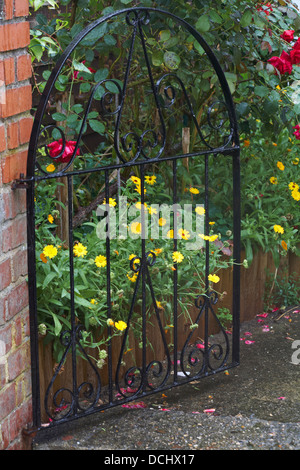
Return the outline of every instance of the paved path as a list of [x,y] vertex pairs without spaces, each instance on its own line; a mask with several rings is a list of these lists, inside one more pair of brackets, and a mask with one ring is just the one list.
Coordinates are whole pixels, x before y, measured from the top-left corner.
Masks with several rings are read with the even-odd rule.
[[[167,451],[175,454],[181,451],[212,450],[300,450],[300,317],[300,313],[291,313],[287,319],[284,315],[279,321],[274,321],[276,314],[272,314],[262,322],[258,322],[259,317],[242,325],[241,334],[241,363],[239,367],[230,370],[229,374],[219,373],[214,376],[155,395],[143,400],[147,407],[142,409],[126,409],[118,407],[76,421],[62,427],[57,435],[40,434],[34,442],[33,450],[99,450],[106,451],[103,458],[117,458],[117,451],[123,451],[122,455],[133,455],[129,451]],[[299,340],[297,348],[293,350],[294,340]],[[215,409],[207,414],[206,409]]]

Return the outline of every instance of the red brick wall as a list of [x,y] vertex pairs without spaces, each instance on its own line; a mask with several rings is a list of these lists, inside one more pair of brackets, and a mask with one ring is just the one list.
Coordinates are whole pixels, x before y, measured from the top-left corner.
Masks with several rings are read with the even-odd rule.
[[29,80],[31,76],[31,60],[26,48],[29,43],[28,0],[0,0],[0,449],[23,449],[21,430],[31,423],[31,397],[28,293],[26,276],[27,272],[25,189],[11,190],[11,182],[20,176],[20,173],[26,173],[27,148],[32,124],[32,119],[29,112],[32,104],[32,92]]

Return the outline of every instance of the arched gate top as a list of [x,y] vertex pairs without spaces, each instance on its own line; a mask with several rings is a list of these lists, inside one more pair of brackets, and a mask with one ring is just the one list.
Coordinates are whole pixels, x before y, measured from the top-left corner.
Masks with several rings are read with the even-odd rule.
[[[168,81],[173,80],[181,91],[184,97],[200,138],[204,146],[204,151],[219,153],[238,149],[238,134],[236,117],[231,93],[224,73],[213,51],[201,35],[186,21],[169,12],[159,9],[144,7],[136,7],[118,11],[98,19],[86,27],[81,33],[76,36],[63,53],[53,69],[42,94],[35,116],[29,147],[27,169],[27,181],[37,177],[36,169],[40,170],[38,178],[51,177],[64,173],[72,165],[79,148],[86,124],[86,120],[93,101],[99,89],[108,84],[118,89],[113,92],[118,96],[118,104],[115,111],[106,113],[115,116],[115,126],[114,147],[119,159],[119,167],[140,163],[147,160],[152,161],[164,158],[164,154],[166,139],[166,131],[163,113],[163,108],[172,105],[175,98],[175,88]],[[121,18],[125,19],[126,25],[131,28],[131,42],[128,52],[127,62],[123,82],[109,76],[98,81],[91,89],[82,120],[81,126],[77,133],[72,157],[64,167],[60,166],[58,172],[50,175],[42,168],[37,159],[37,151],[43,147],[41,139],[44,133],[56,129],[61,140],[61,152],[55,157],[59,161],[60,156],[64,154],[66,147],[66,138],[62,130],[58,128],[57,123],[43,124],[50,97],[56,82],[75,49],[87,36],[97,28],[114,19]],[[221,145],[213,145],[206,140],[196,118],[197,109],[194,108],[182,79],[172,70],[163,71],[160,77],[155,80],[147,50],[143,29],[151,25],[160,16],[174,20],[178,26],[182,26],[197,42],[201,47],[214,70],[219,82],[224,101],[216,101],[208,108],[207,115],[208,124],[216,131],[224,125],[224,118],[215,127],[211,121],[211,113],[214,107],[219,106],[226,110],[227,118],[229,122],[228,131]],[[159,131],[151,128],[143,131],[138,135],[129,129],[121,138],[120,133],[120,125],[124,104],[126,97],[131,63],[137,36],[140,39],[144,56],[145,64],[159,118]],[[134,158],[129,159],[122,157],[122,149],[126,152],[132,149],[132,140],[134,140],[136,151]],[[143,149],[146,139],[157,152],[147,157]],[[107,90],[101,97],[102,102],[112,100],[112,94]],[[163,87],[164,98],[168,100],[167,106],[162,103],[160,87]],[[49,146],[44,144],[45,152],[49,161],[53,161],[49,153]]]

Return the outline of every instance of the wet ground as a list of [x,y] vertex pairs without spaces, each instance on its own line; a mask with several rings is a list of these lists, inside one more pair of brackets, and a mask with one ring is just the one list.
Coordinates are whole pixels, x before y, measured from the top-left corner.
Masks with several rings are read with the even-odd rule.
[[279,312],[270,313],[267,318],[257,317],[251,321],[241,325],[241,355],[240,366],[194,382],[143,399],[144,408],[131,409],[118,407],[60,426],[56,434],[49,434],[46,430],[40,433],[34,441],[33,450],[90,450],[113,451],[104,453],[109,458],[117,458],[117,451],[122,451],[126,455],[125,451],[166,451],[171,452],[207,450],[300,450],[300,307],[295,307],[283,315]]

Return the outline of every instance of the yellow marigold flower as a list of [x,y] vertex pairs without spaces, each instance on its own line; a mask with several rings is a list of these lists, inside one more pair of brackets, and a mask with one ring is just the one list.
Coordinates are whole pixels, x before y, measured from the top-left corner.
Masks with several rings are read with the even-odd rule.
[[51,223],[52,224],[54,220],[53,216],[50,214],[49,213],[48,218],[49,223]]
[[289,188],[289,189],[293,191],[296,190],[296,191],[299,190],[299,185],[297,183],[291,182],[290,181]]
[[284,232],[284,228],[282,226],[278,225],[274,225],[274,227],[273,227],[275,232],[278,233],[283,234]]
[[218,283],[220,281],[220,277],[214,274],[213,275],[211,274],[209,275],[208,276],[208,280],[214,283]]
[[244,140],[244,145],[245,147],[249,147],[250,143],[250,140],[246,139],[248,140]]
[[198,234],[198,236],[204,240],[211,242],[215,241],[218,237],[218,235],[216,234],[209,236],[202,234]]
[[[115,199],[111,198],[109,198],[109,203],[108,203],[110,207],[113,207],[117,205],[117,203]],[[106,199],[105,197],[102,204],[105,205],[106,203]]]
[[[135,190],[136,191],[137,191],[140,196],[141,194],[141,184],[137,184]],[[144,187],[144,193],[145,195],[147,191]]]
[[123,321],[119,320],[121,321],[115,322],[114,326],[116,326],[114,327],[121,331],[125,330],[127,328],[127,324]]
[[163,249],[161,248],[158,248],[154,249],[155,254],[158,255],[162,253],[163,251]]
[[278,146],[276,145],[278,144],[273,142],[272,145],[274,146]]
[[190,238],[190,234],[187,230],[183,229],[179,229],[178,232],[179,237],[185,240],[188,240]]
[[183,261],[184,257],[180,252],[176,251],[174,251],[172,257],[174,262],[179,263],[181,263]]
[[166,223],[166,219],[162,218],[160,218],[158,222],[160,226],[164,226]]
[[278,161],[277,164],[278,169],[282,171],[286,168],[285,167],[282,163],[283,162]]
[[145,176],[145,182],[151,185],[154,185],[156,181],[156,176],[154,175],[150,176]]
[[299,201],[300,199],[300,192],[297,190],[293,190],[291,194],[294,200]]
[[157,308],[164,310],[164,309],[160,301],[156,301],[156,304]]
[[293,161],[292,163],[295,165],[298,165],[299,163],[299,159],[297,156]]
[[216,223],[214,221],[210,221],[209,224],[210,225],[214,225]]
[[157,214],[157,209],[151,206],[148,207],[148,212],[150,215],[153,214]]
[[190,188],[189,187],[189,191],[193,194],[199,194],[199,190],[196,188],[192,188],[194,187]]
[[87,248],[83,245],[80,243],[78,243],[74,245],[73,252],[76,257],[81,257],[83,258],[87,253]]
[[56,168],[55,168],[54,164],[50,164],[46,167],[46,171],[49,172],[54,172]]
[[97,267],[102,268],[100,267],[105,267],[107,263],[106,257],[102,255],[98,255],[95,259],[94,261]]
[[275,177],[271,177],[270,180],[271,183],[275,185],[278,184],[277,178]]
[[131,273],[129,273],[128,275],[127,273],[127,278],[132,282],[136,282],[137,278],[137,273],[135,273],[131,275]]
[[54,258],[57,254],[57,248],[52,245],[48,245],[44,247],[43,252],[44,256],[51,259]]
[[130,180],[131,179],[132,182],[133,180],[134,184],[140,185],[141,183],[141,182],[140,178],[135,176],[131,176]]
[[135,206],[137,209],[141,210],[143,207],[143,209],[147,209],[147,205],[146,203],[142,204],[140,201],[136,203]]
[[94,299],[91,299],[90,303],[94,305],[98,304],[96,303],[98,302]]
[[200,206],[196,207],[195,212],[199,215],[203,215],[205,214],[205,210],[204,207],[203,207]]
[[283,240],[282,239],[281,244],[282,247],[286,252],[288,248],[287,246],[287,243]]
[[136,234],[140,234],[142,229],[141,223],[139,222],[133,222],[132,224],[131,222],[130,228],[132,232],[132,233]]
[[167,237],[171,239],[175,238],[174,237],[174,230],[172,229],[167,232]]

